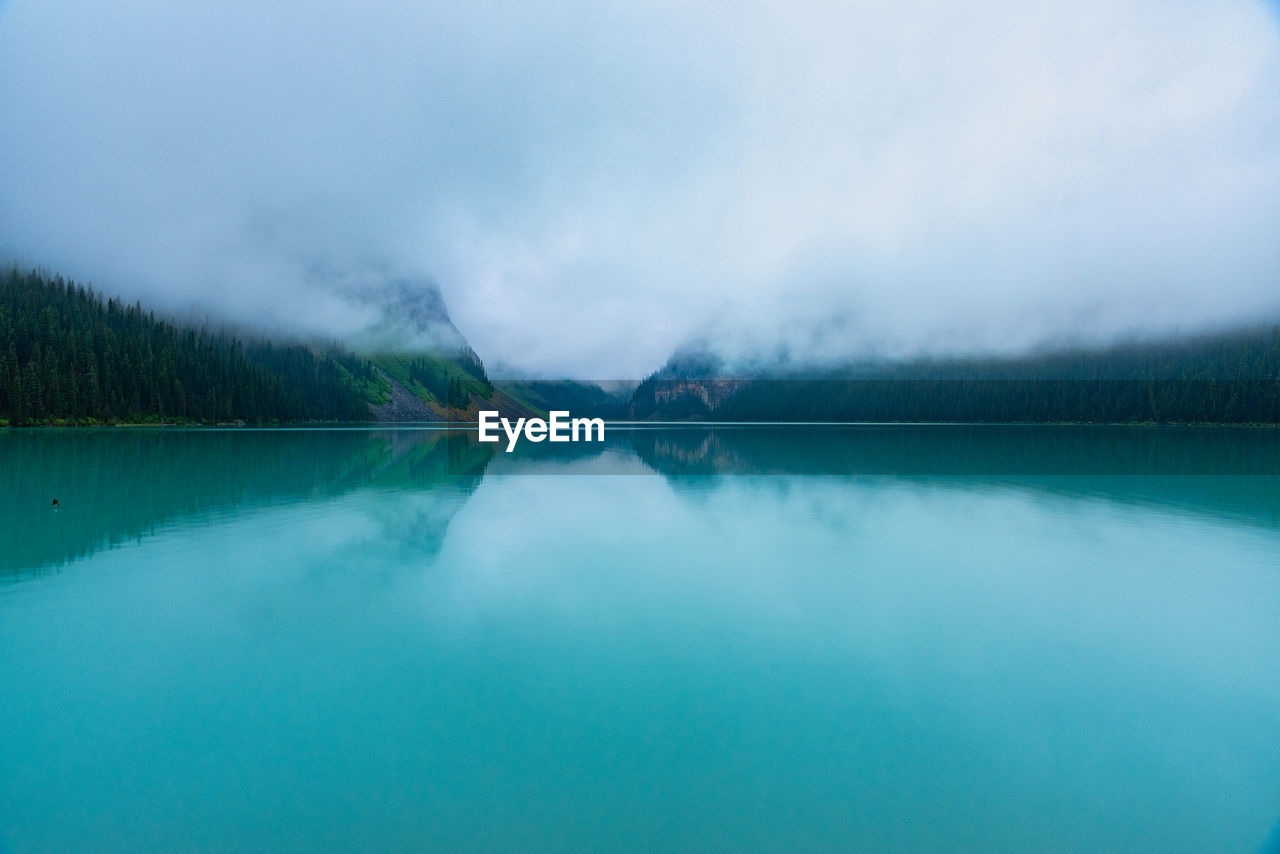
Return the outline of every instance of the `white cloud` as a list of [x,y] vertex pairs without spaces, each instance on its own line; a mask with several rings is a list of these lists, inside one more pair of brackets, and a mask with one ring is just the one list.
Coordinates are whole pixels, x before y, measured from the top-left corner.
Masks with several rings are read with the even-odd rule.
[[376,270],[438,278],[459,326],[487,361],[592,378],[643,375],[690,335],[704,334],[733,354],[785,346],[800,356],[832,359],[874,347],[892,351],[1017,347],[1076,333],[1094,337],[1273,316],[1280,304],[1280,46],[1275,9],[1259,1],[1034,3],[988,0],[967,4],[906,0],[824,4],[342,3],[91,4],[80,0],[11,0],[0,16],[0,249],[169,308],[197,304],[219,314],[346,335],[361,316],[321,289],[310,270]]

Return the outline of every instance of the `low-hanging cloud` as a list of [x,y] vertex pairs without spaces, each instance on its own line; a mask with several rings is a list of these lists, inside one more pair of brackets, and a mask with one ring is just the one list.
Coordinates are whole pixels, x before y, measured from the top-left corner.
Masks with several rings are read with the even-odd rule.
[[1280,39],[1274,7],[1259,0],[1083,0],[1076,2],[877,0],[855,4],[627,3],[187,3],[9,0],[0,15],[0,251],[166,308],[359,341],[385,319],[336,282],[379,276],[438,281],[458,326],[485,360],[536,373],[595,378],[646,374],[680,344],[699,337],[735,359],[781,352],[818,362],[866,353],[1014,349],[1081,334],[1091,339],[1271,318],[1280,306]]

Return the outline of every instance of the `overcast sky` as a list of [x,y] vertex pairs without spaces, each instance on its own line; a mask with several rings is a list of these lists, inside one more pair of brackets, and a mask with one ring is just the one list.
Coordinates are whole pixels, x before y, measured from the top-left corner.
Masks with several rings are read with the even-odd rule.
[[1280,39],[1276,7],[1260,0],[1000,0],[807,3],[693,2],[166,2],[11,0],[0,5],[0,253],[89,281],[132,300],[353,338],[380,318],[340,283],[386,276],[437,280],[458,326],[489,365],[597,379],[647,375],[679,345],[699,336],[734,358],[785,351],[800,359],[841,359],[858,353],[1011,349],[1062,339],[1178,329],[1280,316]]

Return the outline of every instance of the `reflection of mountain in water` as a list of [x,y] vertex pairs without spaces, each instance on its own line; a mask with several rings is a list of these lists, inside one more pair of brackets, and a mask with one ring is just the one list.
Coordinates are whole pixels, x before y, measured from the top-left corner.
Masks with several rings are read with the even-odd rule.
[[[479,481],[493,450],[447,431],[285,430],[244,431],[180,430],[70,430],[66,431],[7,431],[0,435],[0,471],[4,471],[4,488],[0,501],[6,523],[0,527],[0,574],[55,566],[151,533],[162,524],[180,519],[211,518],[241,510],[339,495],[362,487],[415,490],[446,490],[466,497]],[[452,510],[426,520],[439,531],[425,539],[437,543],[460,502],[449,502]],[[56,510],[50,505],[55,496],[61,502]]]
[[1006,485],[1063,495],[1100,498],[1127,503],[1164,506],[1280,528],[1280,432],[1270,428],[974,426],[796,427],[728,427],[631,431],[635,453],[655,471],[676,479],[686,475],[777,474],[888,476],[962,488],[989,485]]
[[520,444],[514,454],[477,442],[474,431],[412,430],[129,430],[5,431],[0,434],[0,470],[5,474],[0,499],[0,575],[56,566],[151,533],[168,522],[221,518],[243,510],[326,498],[365,488],[419,492],[418,499],[395,504],[404,512],[385,514],[389,542],[408,543],[416,555],[436,554],[452,519],[485,473],[661,473],[679,485],[690,475],[764,474],[878,476],[962,489],[1005,486],[1070,497],[1094,497],[1123,503],[1171,507],[1280,529],[1280,432],[1267,428],[1014,427],[793,427],[609,429],[605,443]]

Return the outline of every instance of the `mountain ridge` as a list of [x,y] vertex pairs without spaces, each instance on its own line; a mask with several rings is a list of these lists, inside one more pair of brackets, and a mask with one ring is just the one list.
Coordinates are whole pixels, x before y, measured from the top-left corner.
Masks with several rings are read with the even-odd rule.
[[905,360],[868,360],[812,369],[784,365],[742,374],[731,373],[720,358],[708,349],[683,348],[638,386],[627,408],[631,420],[874,421],[1106,422],[1280,423],[1280,325],[1255,324],[1237,329],[1143,341],[1118,342],[1102,348],[1066,348],[1013,356],[924,357]]
[[767,421],[941,421],[1037,423],[1280,423],[1280,325],[1263,325],[1159,340],[1119,342],[1100,349],[1073,348],[1011,356],[925,357],[907,360],[870,360],[817,368],[776,365],[734,377],[714,352],[684,347],[628,394],[579,381],[490,380],[482,360],[453,323],[438,287],[428,281],[393,280],[380,290],[384,312],[396,316],[401,341],[442,341],[435,349],[360,348],[234,335],[163,318],[62,278],[14,267],[0,277],[0,425],[369,423],[374,422],[473,422],[481,409],[497,410],[506,417],[534,417],[555,409],[614,420]]

